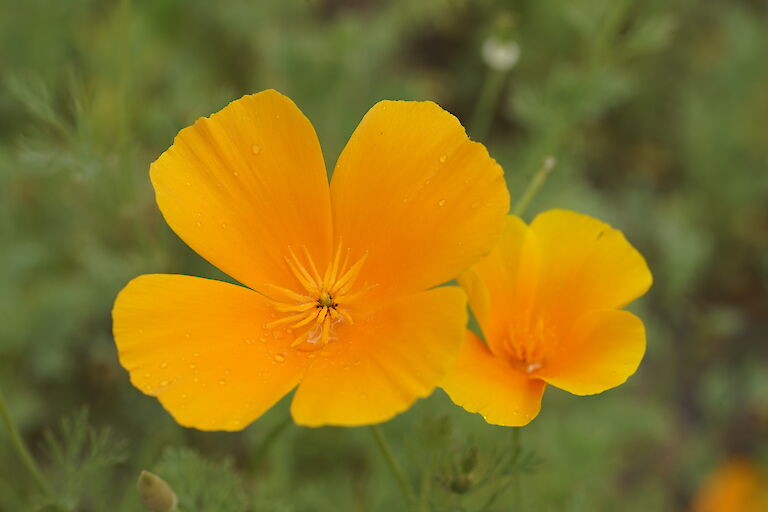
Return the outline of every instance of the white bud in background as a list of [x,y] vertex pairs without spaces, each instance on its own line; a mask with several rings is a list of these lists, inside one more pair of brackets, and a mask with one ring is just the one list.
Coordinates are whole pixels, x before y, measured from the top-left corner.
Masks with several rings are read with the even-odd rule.
[[484,62],[491,68],[498,71],[505,72],[511,70],[518,61],[520,54],[520,48],[518,44],[511,40],[502,40],[496,37],[491,36],[483,43],[481,52]]

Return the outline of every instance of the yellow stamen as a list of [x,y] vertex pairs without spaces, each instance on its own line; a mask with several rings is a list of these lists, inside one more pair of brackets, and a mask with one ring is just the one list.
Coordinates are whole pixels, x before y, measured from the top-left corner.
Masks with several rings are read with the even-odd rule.
[[352,286],[368,256],[367,251],[359,261],[347,270],[345,274],[341,276],[337,282],[335,282],[331,290],[332,294],[344,295],[348,290],[346,288],[347,285]]
[[309,292],[317,290],[320,283],[316,283],[309,274],[304,266],[300,262],[292,249],[289,246],[289,253],[291,258],[285,257],[285,259],[295,276],[305,288]]
[[291,272],[304,290],[300,292],[275,285],[268,285],[267,289],[273,293],[270,299],[275,310],[287,315],[268,324],[266,328],[273,328],[283,325],[302,330],[291,343],[291,347],[306,346],[301,349],[315,350],[327,345],[332,338],[332,330],[336,324],[343,323],[353,324],[353,320],[349,310],[350,304],[375,286],[365,286],[361,289],[354,286],[367,257],[367,252],[350,266],[351,250],[343,247],[340,239],[331,260],[328,264],[322,277],[306,246],[302,246],[303,258],[299,259],[292,247],[288,247],[288,254],[284,259]]

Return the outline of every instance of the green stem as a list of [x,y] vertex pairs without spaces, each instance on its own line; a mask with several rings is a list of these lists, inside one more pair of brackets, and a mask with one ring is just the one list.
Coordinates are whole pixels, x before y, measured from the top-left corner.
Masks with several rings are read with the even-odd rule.
[[[512,487],[512,498],[515,511],[522,509],[523,504],[522,495],[521,472],[517,471],[513,478]],[[512,427],[511,436],[511,450],[515,459],[519,461],[522,450],[521,435],[522,427]]]
[[292,420],[290,416],[287,416],[284,420],[279,423],[269,430],[254,452],[254,454],[251,459],[251,469],[255,470],[265,457],[269,449],[280,435],[292,424]]
[[373,424],[370,428],[374,438],[391,471],[397,480],[403,494],[410,503],[415,503],[415,496],[412,489],[394,456],[379,426]]
[[486,136],[490,127],[497,104],[503,87],[507,72],[489,68],[484,82],[482,90],[474,111],[470,125],[470,133],[474,139],[482,141]]
[[553,156],[549,156],[544,161],[542,165],[539,169],[533,176],[530,181],[523,194],[513,207],[512,211],[514,215],[521,216],[538,193],[549,175],[556,164],[556,160]]
[[11,416],[1,392],[0,393],[0,416],[9,433],[11,443],[22,462],[32,476],[36,483],[44,494],[55,503],[57,502],[52,490],[26,446]]

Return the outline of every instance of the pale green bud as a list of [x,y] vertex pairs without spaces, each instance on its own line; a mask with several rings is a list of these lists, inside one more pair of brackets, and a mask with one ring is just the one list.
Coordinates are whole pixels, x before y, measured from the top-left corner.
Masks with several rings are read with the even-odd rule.
[[151,512],[173,512],[177,506],[177,497],[169,485],[162,479],[153,473],[143,470],[140,474],[137,485],[141,501],[146,509]]

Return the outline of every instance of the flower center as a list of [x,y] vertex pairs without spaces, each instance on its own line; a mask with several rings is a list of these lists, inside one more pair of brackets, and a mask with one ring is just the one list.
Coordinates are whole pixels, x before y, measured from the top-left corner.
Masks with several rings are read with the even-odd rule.
[[532,374],[543,367],[546,355],[559,344],[560,338],[558,333],[550,319],[543,313],[533,315],[527,310],[518,315],[508,327],[506,345],[513,365],[519,370],[527,374]]
[[345,322],[349,324],[354,323],[349,311],[349,304],[358,297],[372,288],[372,286],[354,290],[356,281],[367,257],[367,253],[355,262],[350,264],[350,249],[342,250],[342,245],[340,240],[333,259],[328,265],[325,272],[321,275],[307,249],[303,246],[304,263],[296,254],[290,246],[285,261],[303,289],[299,292],[275,285],[266,285],[274,292],[271,297],[274,309],[285,316],[266,325],[269,329],[286,324],[291,329],[300,329],[300,333],[290,346],[310,350],[322,348],[333,338],[333,329],[335,325]]

